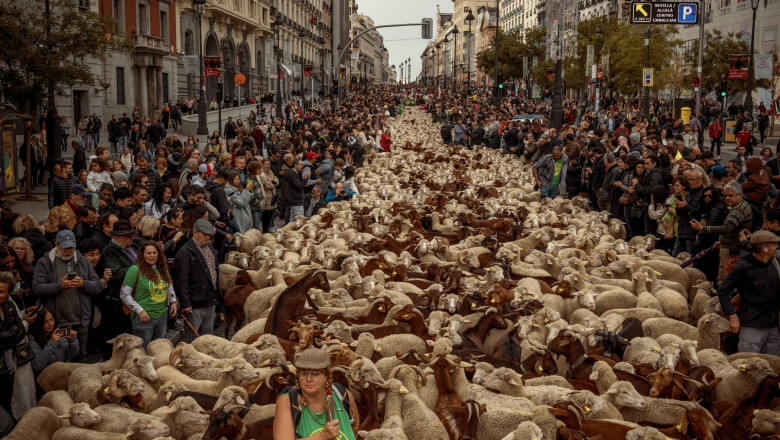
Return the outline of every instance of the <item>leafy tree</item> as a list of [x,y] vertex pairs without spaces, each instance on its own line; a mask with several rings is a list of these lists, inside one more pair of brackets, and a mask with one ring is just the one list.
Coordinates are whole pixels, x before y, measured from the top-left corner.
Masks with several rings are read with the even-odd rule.
[[102,79],[93,73],[85,61],[89,59],[99,62],[106,62],[110,50],[129,51],[133,49],[132,41],[118,35],[117,23],[111,17],[103,17],[95,13],[79,11],[72,0],[46,0],[44,7],[36,2],[31,5],[26,2],[0,2],[0,41],[4,42],[0,47],[0,85],[6,97],[20,108],[34,114],[37,107],[43,103],[49,109],[47,121],[47,133],[50,157],[59,157],[59,126],[56,113],[55,96],[64,94],[67,88],[77,83],[97,85],[102,83]]
[[[528,29],[525,33],[516,29],[507,33],[499,32],[499,72],[503,73],[505,81],[522,78],[523,70],[522,57],[529,56],[529,70],[532,70],[532,60],[535,56],[539,58],[540,64],[544,61],[545,47],[545,33],[544,28]],[[495,75],[495,52],[493,47],[477,53],[477,68],[481,69],[491,76]],[[533,70],[530,75],[535,76]]]
[[[749,54],[750,48],[748,43],[740,39],[741,33],[730,32],[724,35],[722,31],[716,29],[705,33],[701,81],[703,90],[707,92],[714,91],[720,88],[722,80],[726,78],[728,74],[730,55]],[[736,93],[744,92],[746,85],[745,80],[727,80],[727,91],[729,95]],[[693,49],[687,53],[687,60],[692,66],[697,66],[699,44],[694,44]]]

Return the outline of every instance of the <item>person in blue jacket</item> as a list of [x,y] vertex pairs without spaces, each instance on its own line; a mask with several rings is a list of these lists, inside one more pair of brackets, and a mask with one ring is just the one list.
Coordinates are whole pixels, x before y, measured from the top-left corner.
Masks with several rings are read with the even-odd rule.
[[343,183],[339,183],[327,193],[325,199],[326,203],[337,201],[349,200],[355,193],[355,192],[344,189]]

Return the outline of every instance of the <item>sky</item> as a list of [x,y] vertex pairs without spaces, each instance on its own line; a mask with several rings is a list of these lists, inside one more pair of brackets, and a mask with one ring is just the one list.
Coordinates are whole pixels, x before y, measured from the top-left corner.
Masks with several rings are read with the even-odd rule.
[[[358,7],[358,12],[371,17],[376,25],[411,23],[421,22],[422,18],[430,18],[434,20],[433,36],[436,34],[436,5],[439,4],[442,13],[450,13],[454,10],[452,0],[356,0]],[[421,27],[409,27],[379,29],[378,32],[383,36],[385,46],[388,51],[390,65],[395,64],[397,73],[401,63],[411,57],[411,77],[413,81],[421,71],[421,61],[420,56],[430,40],[421,39]]]

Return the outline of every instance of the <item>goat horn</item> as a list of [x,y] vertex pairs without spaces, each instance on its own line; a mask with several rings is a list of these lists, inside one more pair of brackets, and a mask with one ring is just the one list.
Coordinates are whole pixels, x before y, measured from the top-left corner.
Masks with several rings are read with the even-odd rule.
[[264,381],[265,385],[270,389],[272,389],[272,387],[269,382],[273,375],[276,374],[281,374],[283,370],[279,367],[273,367],[266,375]]

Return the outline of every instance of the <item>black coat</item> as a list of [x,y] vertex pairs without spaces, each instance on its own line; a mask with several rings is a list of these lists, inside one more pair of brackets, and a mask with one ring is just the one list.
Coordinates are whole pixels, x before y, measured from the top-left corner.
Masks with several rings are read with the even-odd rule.
[[60,176],[53,176],[49,182],[48,191],[48,207],[50,210],[65,203],[69,196],[69,186],[68,181]]
[[227,214],[230,207],[225,191],[218,183],[211,181],[207,181],[204,187],[204,190],[210,193],[211,197],[210,203],[220,212],[220,221],[227,222],[228,218]]
[[[26,334],[26,330],[21,318],[19,317],[15,303],[9,296],[0,307],[5,318],[0,319],[0,351],[3,352],[8,349],[15,347],[18,343],[22,341]],[[7,367],[0,358],[0,372],[7,372]]]
[[473,130],[470,136],[470,144],[471,146],[483,144],[485,133],[484,127],[479,126],[474,130]]
[[757,259],[751,253],[740,259],[726,278],[720,283],[717,292],[724,315],[729,316],[735,313],[734,309],[731,303],[731,293],[735,288],[741,297],[742,307],[738,315],[741,327],[770,328],[778,326],[778,313],[780,309],[780,297],[777,293],[777,286],[780,286],[780,276],[771,259],[768,263],[764,263]]
[[[203,256],[193,240],[189,240],[179,251],[175,256],[176,264],[173,275],[175,289],[181,308],[203,308],[212,306],[217,304],[217,300],[219,281],[219,271],[216,267],[217,277],[217,283],[213,283],[209,274],[209,269]],[[218,262],[216,251],[210,244],[208,248],[213,254],[214,261]]]
[[46,239],[41,231],[36,228],[22,232],[19,236],[28,240],[34,253],[35,262],[51,250],[52,244],[48,241]]
[[682,208],[677,208],[676,212],[679,217],[678,230],[678,238],[689,239],[693,239],[696,237],[697,231],[691,227],[690,222],[693,218],[698,221],[701,220],[701,208],[703,188],[699,187],[688,192],[685,197],[686,206]]
[[290,206],[304,206],[303,182],[301,176],[297,171],[290,169],[286,175],[287,185],[287,195]]

